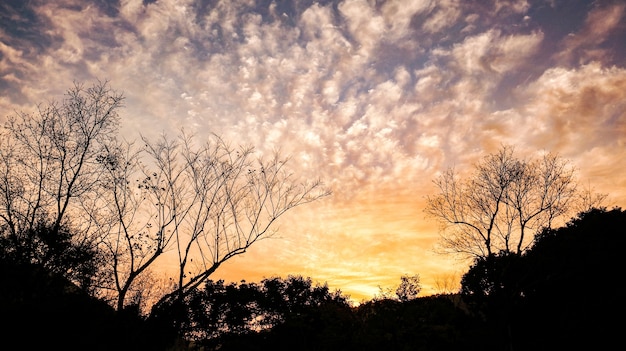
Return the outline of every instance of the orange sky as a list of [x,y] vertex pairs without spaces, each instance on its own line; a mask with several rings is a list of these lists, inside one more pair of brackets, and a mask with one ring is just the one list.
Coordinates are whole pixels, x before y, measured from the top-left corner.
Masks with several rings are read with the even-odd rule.
[[258,243],[248,253],[225,264],[214,276],[231,281],[257,281],[265,277],[298,273],[346,292],[356,301],[372,298],[382,288],[394,287],[402,274],[420,274],[424,294],[438,293],[437,282],[462,275],[468,265],[432,251],[438,237],[437,225],[423,216],[424,198],[435,190],[431,181],[446,167],[467,168],[480,157],[498,149],[501,144],[513,144],[521,156],[543,151],[558,153],[578,168],[579,181],[609,195],[607,205],[626,206],[626,180],[621,173],[626,161],[626,5],[623,1],[527,0],[287,1],[257,2],[251,1],[131,0],[109,1],[64,0],[58,1],[5,1],[0,4],[0,118],[61,96],[76,81],[89,83],[101,78],[126,95],[126,106],[122,113],[122,135],[131,139],[175,132],[181,125],[200,134],[214,132],[231,141],[253,144],[260,154],[278,148],[292,157],[291,167],[303,178],[322,178],[333,191],[333,195],[287,213],[279,222],[279,236]]

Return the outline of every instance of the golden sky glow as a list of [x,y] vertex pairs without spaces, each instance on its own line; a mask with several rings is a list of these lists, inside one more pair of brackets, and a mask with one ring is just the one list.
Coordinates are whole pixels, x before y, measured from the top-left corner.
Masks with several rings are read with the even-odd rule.
[[558,152],[578,169],[579,181],[609,195],[607,205],[626,206],[626,49],[626,5],[623,1],[541,0],[272,1],[124,0],[115,1],[93,0],[27,1],[12,0],[0,2],[0,120],[16,110],[29,111],[38,103],[60,98],[73,81],[89,83],[97,79],[106,80],[127,97],[122,116],[122,134],[129,139],[173,133],[181,126],[200,135],[215,132],[231,142],[253,144],[261,155],[278,148],[292,157],[291,165],[302,178],[321,178],[333,189],[333,195],[288,213],[279,223],[278,237],[262,241],[243,256],[224,265],[214,276],[231,281],[257,281],[265,277],[299,273],[343,291],[358,300],[371,298],[381,288],[395,286],[403,274],[420,274],[424,294],[437,293],[437,281],[460,276],[468,266],[432,251],[438,237],[437,225],[423,216],[425,196],[435,191],[432,182],[439,172],[451,166],[463,169],[502,144],[512,144],[522,156],[542,151]]

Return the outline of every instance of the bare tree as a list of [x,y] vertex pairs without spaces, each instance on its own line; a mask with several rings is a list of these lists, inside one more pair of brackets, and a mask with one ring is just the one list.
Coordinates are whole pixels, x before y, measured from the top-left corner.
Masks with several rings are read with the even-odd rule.
[[134,152],[133,145],[119,146],[109,154],[108,181],[107,193],[101,197],[100,204],[92,208],[108,207],[108,217],[100,215],[102,227],[110,234],[105,242],[110,259],[118,310],[124,308],[127,294],[139,276],[158,259],[166,253],[175,259],[178,265],[174,289],[159,300],[160,305],[184,297],[208,279],[224,262],[247,251],[256,242],[275,233],[273,225],[285,212],[297,206],[314,201],[330,193],[320,181],[309,183],[297,183],[286,167],[287,160],[276,153],[268,160],[254,157],[254,150],[250,147],[232,147],[216,135],[207,142],[196,144],[196,138],[182,132],[176,140],[163,135],[156,143],[143,138],[143,146]]
[[[174,139],[164,136],[154,141],[142,138],[140,144],[117,140],[120,110],[124,97],[110,88],[107,82],[100,82],[90,87],[75,83],[62,102],[40,106],[36,114],[18,113],[10,118],[0,133],[0,239],[18,248],[34,232],[46,227],[46,235],[71,233],[71,242],[97,253],[99,274],[94,294],[109,301],[119,309],[138,304],[143,308],[147,298],[163,304],[182,298],[208,279],[224,262],[247,251],[252,245],[274,233],[276,221],[290,209],[316,200],[330,194],[320,181],[299,182],[286,166],[287,160],[277,152],[268,158],[256,157],[252,146],[233,147],[216,135],[202,142],[182,132]],[[158,262],[167,259],[177,261],[177,270],[169,289],[156,298],[142,292]],[[26,255],[36,255],[38,248],[24,244]]]
[[434,288],[435,290],[435,294],[443,295],[456,293],[460,290],[459,283],[459,279],[456,273],[448,273],[439,275],[435,278],[435,284]]
[[55,102],[39,106],[35,114],[20,113],[10,116],[0,134],[0,224],[17,248],[19,242],[27,242],[31,240],[25,236],[38,231],[37,226],[44,222],[49,224],[51,235],[58,234],[62,226],[67,226],[74,234],[73,241],[89,246],[98,242],[90,225],[82,221],[81,201],[94,195],[99,183],[101,168],[98,158],[103,148],[114,141],[119,123],[118,109],[122,106],[124,97],[110,88],[107,82],[99,82],[90,87],[75,83],[67,92],[65,98],[61,103]]
[[[472,257],[486,257],[499,252],[520,254],[530,246],[536,233],[545,227],[550,227],[556,219],[571,213],[579,196],[576,189],[575,170],[564,160],[557,155],[547,154],[538,159],[526,160],[515,157],[513,147],[504,146],[496,153],[485,156],[475,167],[474,171],[467,180],[461,180],[453,169],[449,169],[434,181],[440,191],[437,195],[428,197],[428,203],[425,212],[439,221],[443,227],[441,244],[445,251]],[[593,199],[603,199],[597,196]]]

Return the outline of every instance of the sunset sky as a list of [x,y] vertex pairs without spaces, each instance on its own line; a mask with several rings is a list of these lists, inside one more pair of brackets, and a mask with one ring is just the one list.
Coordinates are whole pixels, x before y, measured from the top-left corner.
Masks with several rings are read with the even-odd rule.
[[537,0],[275,1],[163,0],[0,0],[0,122],[16,111],[34,111],[36,104],[60,99],[74,81],[90,84],[103,79],[127,97],[122,114],[122,135],[129,139],[175,132],[183,126],[201,136],[216,133],[235,144],[252,144],[261,155],[278,148],[292,157],[290,165],[304,179],[322,178],[333,191],[333,195],[287,213],[279,222],[278,236],[258,243],[248,253],[223,265],[214,279],[258,281],[265,277],[299,274],[341,290],[355,300],[370,299],[382,289],[399,284],[401,274],[420,274],[424,295],[440,292],[436,285],[465,273],[468,264],[433,252],[439,235],[436,223],[424,216],[425,197],[436,192],[432,180],[451,165],[462,171],[503,144],[513,145],[520,156],[545,151],[558,153],[578,169],[580,183],[608,194],[607,205],[626,207],[626,5],[625,1]]

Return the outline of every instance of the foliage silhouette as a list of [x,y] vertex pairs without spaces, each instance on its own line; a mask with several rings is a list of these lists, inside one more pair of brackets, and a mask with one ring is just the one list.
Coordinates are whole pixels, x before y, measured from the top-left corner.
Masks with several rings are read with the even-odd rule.
[[221,281],[208,281],[203,288],[189,295],[185,300],[184,313],[179,314],[186,319],[179,321],[172,320],[170,324],[178,324],[188,338],[204,345],[222,344],[226,340],[234,341],[253,338],[257,335],[272,330],[276,333],[283,333],[279,330],[321,327],[325,324],[319,321],[321,310],[343,309],[349,310],[347,299],[338,292],[331,292],[326,285],[313,285],[311,279],[298,276],[290,276],[284,279],[276,277],[265,279],[258,284],[245,282],[225,284]]
[[[620,317],[618,308],[626,297],[623,291],[599,286],[585,287],[585,282],[611,283],[624,268],[621,252],[625,244],[626,212],[617,209],[595,209],[582,213],[562,228],[544,230],[537,238],[535,245],[523,255],[501,254],[477,261],[464,276],[461,295],[441,295],[421,297],[405,301],[398,299],[374,299],[353,307],[339,291],[331,292],[326,285],[313,285],[311,279],[298,276],[268,278],[259,283],[229,283],[208,281],[204,287],[187,296],[183,304],[159,311],[145,321],[129,310],[116,311],[101,301],[94,300],[62,276],[53,274],[40,265],[11,261],[11,256],[2,256],[0,277],[4,283],[0,289],[0,312],[10,335],[26,346],[35,347],[38,340],[64,348],[114,349],[189,350],[384,350],[535,350],[572,348],[583,343],[591,343],[600,348],[619,342],[621,324],[613,322]],[[33,331],[42,338],[28,337]]]
[[350,305],[338,290],[332,294],[325,285],[313,286],[311,279],[298,276],[290,276],[286,279],[276,278],[265,279],[259,284],[243,282],[226,284],[222,281],[209,281],[204,288],[186,298],[185,314],[189,319],[181,323],[188,339],[193,340],[193,347],[208,350],[294,350],[377,350],[381,348],[404,350],[462,350],[481,349],[485,343],[478,343],[482,323],[476,323],[458,304],[460,300],[453,295],[445,295],[405,300],[395,299],[375,299],[356,307]]
[[401,282],[395,291],[396,295],[400,301],[405,302],[416,298],[419,294],[421,290],[420,278],[419,275],[407,276],[409,275],[402,275],[401,278]]
[[[626,213],[618,208],[609,211],[595,208],[580,214],[561,228],[545,230],[539,234],[533,247],[523,255],[501,254],[478,260],[463,277],[462,293],[472,312],[485,320],[489,331],[497,342],[517,350],[544,348],[564,348],[575,347],[582,342],[592,342],[596,345],[610,344],[617,341],[619,333],[615,308],[621,304],[626,296],[621,289],[607,289],[600,285],[614,282],[624,268],[624,262],[621,257],[626,240]],[[588,282],[599,283],[590,286]]]
[[92,292],[95,287],[97,274],[102,263],[101,257],[95,247],[87,243],[73,240],[74,236],[70,228],[62,224],[56,230],[53,223],[38,220],[33,227],[26,229],[26,233],[18,233],[14,236],[6,227],[0,228],[0,257],[6,261],[24,265],[32,265],[41,267],[51,274],[62,276],[80,286],[83,290]]
[[105,302],[94,298],[60,274],[51,272],[41,265],[14,261],[4,256],[0,261],[0,318],[2,322],[3,343],[23,350],[48,349],[79,350],[165,350],[174,343],[177,335],[174,330],[159,329],[155,325],[144,320],[136,314],[116,311]]

